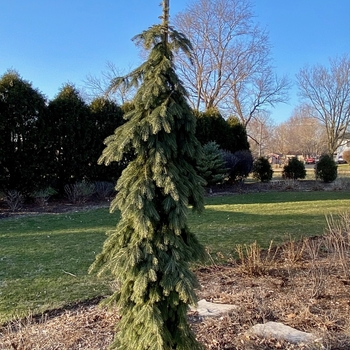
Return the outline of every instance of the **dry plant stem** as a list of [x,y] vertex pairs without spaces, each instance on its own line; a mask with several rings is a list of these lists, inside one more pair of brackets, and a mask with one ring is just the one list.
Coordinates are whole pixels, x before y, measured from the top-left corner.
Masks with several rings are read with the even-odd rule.
[[4,200],[5,202],[12,211],[17,211],[21,209],[23,205],[24,201],[24,197],[23,196],[19,191],[15,190],[10,190],[5,193],[5,197]]
[[236,245],[235,249],[241,262],[241,267],[244,272],[250,275],[259,276],[264,274],[271,268],[274,263],[277,252],[277,248],[272,255],[273,249],[273,241],[271,241],[265,257],[262,257],[261,253],[262,251],[261,247],[255,242],[249,245],[246,244],[242,245]]
[[326,248],[335,264],[341,264],[345,279],[350,277],[350,218],[349,213],[341,213],[336,220],[332,215],[326,217],[327,223],[327,229],[328,233],[325,235],[325,242]]
[[290,235],[286,243],[282,245],[281,250],[282,248],[282,256],[285,262],[285,265],[287,270],[290,277],[292,276],[292,271],[303,258],[303,255],[305,251],[305,241],[306,240],[302,239],[303,240],[296,242]]
[[296,242],[290,235],[288,239],[288,240],[282,247],[282,253],[285,260],[289,264],[294,265],[300,261],[302,260],[305,249],[305,240],[303,240]]
[[308,270],[310,281],[312,285],[311,298],[319,298],[324,295],[325,287],[325,283],[328,269],[324,266],[320,264],[319,254],[321,247],[323,244],[323,240],[319,240],[307,239],[305,243],[306,250],[309,256],[310,266],[309,270]]
[[114,187],[113,183],[105,181],[98,181],[94,183],[94,188],[95,192],[98,197],[98,198],[102,200],[107,199],[112,195],[114,191]]
[[64,189],[67,197],[72,203],[76,203],[81,204],[85,203],[88,199],[93,193],[95,188],[94,184],[83,181],[81,182],[69,185],[65,185]]

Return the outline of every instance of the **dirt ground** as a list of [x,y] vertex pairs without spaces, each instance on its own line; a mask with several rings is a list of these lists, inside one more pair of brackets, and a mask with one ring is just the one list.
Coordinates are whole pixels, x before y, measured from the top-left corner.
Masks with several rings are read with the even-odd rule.
[[[224,265],[214,265],[197,269],[196,272],[202,288],[198,292],[198,298],[217,303],[232,304],[238,306],[232,313],[216,318],[208,318],[202,319],[194,312],[189,313],[189,321],[199,341],[209,350],[235,349],[239,350],[300,349],[350,349],[350,289],[349,254],[340,260],[324,248],[322,239],[314,238],[304,242],[289,242],[275,252],[257,252],[255,261],[229,262]],[[44,315],[35,316],[0,327],[0,350],[19,350],[40,349],[51,350],[106,349],[113,338],[114,328],[118,323],[119,317],[117,310],[107,310],[98,306],[99,300],[93,300],[75,305],[71,305],[65,309],[51,311]],[[275,339],[263,339],[246,335],[246,331],[255,324],[268,321],[280,322],[300,330],[313,333],[320,339],[323,346],[295,345]],[[13,214],[8,212],[6,216],[17,215],[31,215],[38,211],[34,208],[28,208],[20,213]],[[55,209],[52,204],[51,210],[71,210],[71,206],[63,205]]]

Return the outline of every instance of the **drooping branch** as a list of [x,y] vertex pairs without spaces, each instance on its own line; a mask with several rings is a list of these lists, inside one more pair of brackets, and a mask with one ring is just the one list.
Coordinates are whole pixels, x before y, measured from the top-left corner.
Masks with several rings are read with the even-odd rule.
[[199,284],[190,267],[195,260],[206,259],[205,249],[189,229],[186,221],[189,204],[195,210],[202,210],[204,206],[203,180],[193,165],[202,153],[201,145],[195,136],[196,120],[187,101],[186,92],[176,73],[172,53],[181,49],[188,53],[191,48],[190,42],[180,33],[169,26],[169,0],[163,0],[162,23],[151,27],[133,38],[149,53],[147,60],[127,75],[112,81],[111,89],[124,85],[137,89],[130,108],[125,116],[126,122],[115,130],[114,134],[107,138],[100,162],[108,164],[129,154],[133,156],[117,182],[116,195],[109,210],[119,209],[120,219],[115,230],[110,232],[101,252],[90,269],[96,269],[100,274],[109,271],[121,287],[113,293],[108,302],[117,304],[121,319],[115,339],[110,349],[119,350],[168,350],[181,349],[202,350],[203,346],[196,339],[187,322],[187,308],[197,302],[195,291]]

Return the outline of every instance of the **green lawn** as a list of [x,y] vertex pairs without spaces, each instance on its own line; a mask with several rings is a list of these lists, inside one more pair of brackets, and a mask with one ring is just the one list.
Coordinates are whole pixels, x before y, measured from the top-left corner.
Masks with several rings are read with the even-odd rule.
[[48,214],[21,218],[0,220],[0,323],[14,317],[22,317],[30,312],[40,313],[48,309],[58,308],[75,301],[92,298],[109,292],[107,280],[100,281],[94,276],[89,276],[86,271],[94,259],[96,253],[100,250],[105,238],[105,232],[114,226],[118,219],[117,215],[108,215],[108,209],[99,209],[97,210],[66,214]]
[[[49,309],[58,308],[79,301],[110,293],[110,282],[107,278],[99,279],[94,275],[88,275],[87,270],[105,240],[105,232],[114,227],[118,219],[118,214],[109,214],[107,209],[96,209],[88,211],[60,214],[48,214],[0,220],[0,324],[12,319],[25,316],[31,313],[41,313]],[[268,193],[245,194],[206,198],[206,210],[201,215],[189,212],[189,226],[198,236],[201,242],[208,247],[214,259],[218,253],[228,258],[232,256],[236,244],[252,243],[256,240],[262,247],[267,247],[271,241],[280,242],[290,236],[295,238],[322,234],[325,227],[325,214],[345,212],[350,206],[350,192],[270,192]]]
[[298,238],[305,236],[319,235],[323,233],[326,226],[325,215],[343,212],[348,210],[350,202],[350,193],[346,192],[267,192],[269,193],[248,194],[208,198],[205,212],[199,218],[190,216],[190,224],[193,231],[198,235],[200,239],[214,254],[219,252],[228,257],[232,255],[236,244],[247,244],[257,241],[260,246],[267,248],[272,240],[277,243],[284,241],[289,237]]

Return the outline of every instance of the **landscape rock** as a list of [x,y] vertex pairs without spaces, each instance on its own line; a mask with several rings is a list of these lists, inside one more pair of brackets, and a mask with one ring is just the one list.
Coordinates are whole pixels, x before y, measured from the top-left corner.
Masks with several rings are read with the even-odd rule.
[[280,340],[284,340],[295,344],[316,342],[320,343],[320,339],[318,339],[314,334],[300,331],[288,326],[281,323],[275,322],[268,322],[264,324],[257,324],[252,327],[247,333],[247,335],[254,335],[265,338],[274,338]]
[[196,308],[191,307],[191,311],[194,311],[198,313],[198,316],[203,317],[216,317],[229,312],[233,310],[237,309],[237,306],[228,304],[218,304],[216,303],[208,302],[204,299],[203,299],[198,302],[198,303]]

